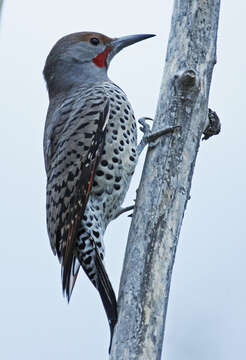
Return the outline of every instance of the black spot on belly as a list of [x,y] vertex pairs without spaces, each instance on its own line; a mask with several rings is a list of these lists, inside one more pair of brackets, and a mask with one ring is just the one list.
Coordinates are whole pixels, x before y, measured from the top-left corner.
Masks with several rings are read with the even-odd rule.
[[102,160],[101,165],[103,166],[107,166],[108,164],[107,160]]
[[91,262],[92,258],[93,257],[89,256],[87,258],[82,261],[87,265],[89,265]]
[[93,229],[93,235],[97,238],[99,238],[100,235],[98,231],[94,231]]
[[79,250],[84,250],[85,248],[85,244],[86,246],[85,242],[83,242],[78,245]]
[[114,177],[110,174],[106,174],[106,179],[108,180],[110,180]]
[[103,191],[99,191],[101,192],[96,192],[96,196],[98,196],[98,197],[102,195],[103,193]]

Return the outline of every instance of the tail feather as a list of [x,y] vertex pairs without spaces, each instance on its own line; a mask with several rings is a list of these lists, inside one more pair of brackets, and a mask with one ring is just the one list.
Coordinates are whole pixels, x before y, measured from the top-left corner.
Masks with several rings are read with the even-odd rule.
[[[96,282],[94,284],[99,292],[102,301],[108,320],[110,328],[110,340],[109,353],[110,353],[113,335],[115,325],[117,321],[117,303],[114,291],[110,282],[100,255],[96,245],[94,243],[94,259],[96,270]],[[78,258],[74,255],[73,255],[71,263],[71,269],[69,278],[66,277],[67,281],[63,284],[64,288],[63,289],[68,301],[69,302],[77,277],[81,265],[84,270],[86,274],[90,278],[82,259]],[[63,267],[62,267],[62,277],[64,280]]]
[[115,325],[117,321],[117,303],[114,291],[111,284],[109,279],[97,248],[96,249],[95,264],[97,269],[98,281],[97,287],[104,306],[105,312],[106,312],[109,323],[110,329],[110,340],[109,353],[110,353],[113,335]]
[[[69,278],[64,276],[64,269],[62,265],[62,270],[61,274],[63,282],[63,290],[65,296],[66,296],[68,303],[70,300],[71,296],[80,268],[80,264],[77,258],[73,255],[71,267],[71,270],[69,274]],[[65,281],[64,282],[64,277],[67,280]]]

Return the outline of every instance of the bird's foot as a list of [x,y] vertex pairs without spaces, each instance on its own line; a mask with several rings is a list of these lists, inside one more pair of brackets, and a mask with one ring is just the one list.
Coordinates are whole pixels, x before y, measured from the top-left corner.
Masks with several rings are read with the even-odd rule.
[[219,134],[221,129],[221,125],[220,120],[218,116],[215,112],[210,109],[208,109],[208,122],[203,133],[204,136],[203,136],[202,140],[206,140],[210,138],[212,136]]
[[137,147],[137,153],[139,157],[145,147],[147,143],[147,137],[151,134],[151,130],[149,125],[146,123],[146,119],[147,120],[153,121],[153,119],[147,117],[143,117],[138,120],[141,126],[140,127],[140,131],[144,132],[143,133],[143,136],[140,142]]
[[153,121],[153,119],[148,117],[141,117],[138,121],[141,126],[140,125],[140,130],[143,132],[144,136],[147,136],[151,134],[151,130],[149,125],[146,122],[146,120]]
[[138,121],[141,125],[140,129],[144,134],[137,148],[137,152],[139,156],[140,155],[146,145],[149,144],[149,146],[152,150],[158,144],[160,140],[159,138],[164,135],[174,132],[176,129],[180,128],[180,126],[176,126],[163,129],[157,131],[153,133],[151,132],[150,127],[146,122],[146,120],[150,120],[154,121],[150,118],[146,117],[141,117]]
[[134,205],[131,205],[133,206],[129,206],[124,208],[119,207],[121,208],[118,208],[115,214],[114,219],[115,219],[121,215],[122,214],[126,212],[130,211],[134,209]]

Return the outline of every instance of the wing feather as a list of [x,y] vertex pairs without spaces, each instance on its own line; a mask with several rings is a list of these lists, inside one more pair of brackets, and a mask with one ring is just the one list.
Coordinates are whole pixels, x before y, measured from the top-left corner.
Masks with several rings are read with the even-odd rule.
[[75,267],[75,245],[78,232],[90,193],[93,182],[95,171],[103,149],[106,131],[106,125],[109,117],[110,107],[109,99],[103,94],[101,97],[103,101],[98,102],[98,107],[93,106],[93,112],[90,106],[90,99],[87,98],[87,107],[82,101],[81,104],[69,102],[70,112],[67,105],[64,111],[60,110],[60,117],[65,115],[63,127],[62,122],[59,116],[55,115],[58,129],[53,124],[53,132],[51,126],[47,127],[49,129],[49,134],[46,140],[47,145],[46,166],[48,179],[47,184],[47,222],[49,235],[52,248],[54,253],[58,255],[62,268],[62,288],[69,300],[80,267]]

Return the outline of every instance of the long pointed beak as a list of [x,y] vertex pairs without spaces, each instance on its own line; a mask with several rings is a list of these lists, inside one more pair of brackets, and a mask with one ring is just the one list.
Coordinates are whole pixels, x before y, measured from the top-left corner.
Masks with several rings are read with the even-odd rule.
[[137,34],[135,35],[131,35],[113,39],[109,46],[111,49],[110,53],[109,53],[108,57],[109,63],[113,57],[121,50],[126,47],[136,43],[143,40],[156,36],[157,35],[151,34]]

